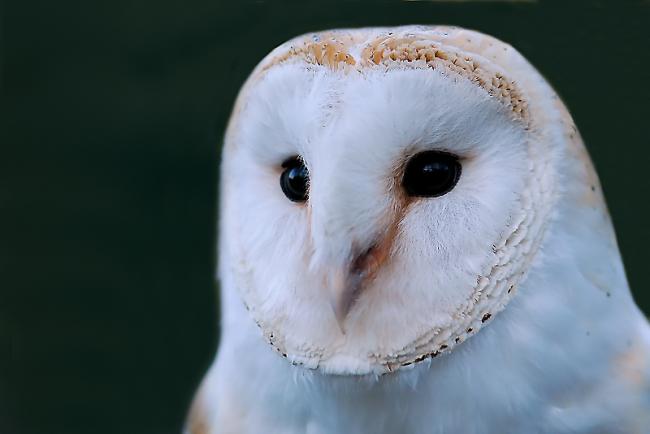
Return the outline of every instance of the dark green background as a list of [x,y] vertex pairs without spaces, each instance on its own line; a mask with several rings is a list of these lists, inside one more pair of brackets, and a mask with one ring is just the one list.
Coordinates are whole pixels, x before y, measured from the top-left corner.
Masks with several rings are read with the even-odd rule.
[[178,433],[192,392],[215,351],[217,335],[216,303],[213,276],[218,148],[234,97],[248,73],[267,51],[293,35],[313,30],[344,26],[449,23],[482,30],[512,43],[546,75],[567,102],[588,145],[602,178],[635,296],[646,312],[650,312],[650,296],[645,285],[650,238],[647,227],[650,150],[648,135],[650,90],[650,5],[647,1],[529,2],[520,4],[496,2],[221,2],[213,0],[158,1],[17,1],[0,3],[2,13],[0,217],[2,232],[0,243],[0,433]]

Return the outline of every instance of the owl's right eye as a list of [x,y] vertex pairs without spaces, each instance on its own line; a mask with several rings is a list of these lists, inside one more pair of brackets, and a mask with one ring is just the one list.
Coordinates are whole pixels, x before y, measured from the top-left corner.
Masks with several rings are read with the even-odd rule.
[[297,202],[303,202],[308,199],[309,181],[309,173],[301,158],[296,156],[288,159],[281,165],[284,169],[280,177],[280,185],[285,196],[292,201]]

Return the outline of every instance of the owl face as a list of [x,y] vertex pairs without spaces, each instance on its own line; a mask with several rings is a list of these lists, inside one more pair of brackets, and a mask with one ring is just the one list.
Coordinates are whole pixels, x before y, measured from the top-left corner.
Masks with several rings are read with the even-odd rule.
[[478,331],[507,303],[533,260],[552,201],[552,166],[526,105],[526,95],[498,64],[455,44],[444,30],[404,28],[346,31],[302,37],[277,49],[260,65],[241,93],[227,136],[222,173],[222,256],[222,272],[231,275],[252,318],[257,322],[268,342],[291,362],[335,374],[385,373],[440,355]]

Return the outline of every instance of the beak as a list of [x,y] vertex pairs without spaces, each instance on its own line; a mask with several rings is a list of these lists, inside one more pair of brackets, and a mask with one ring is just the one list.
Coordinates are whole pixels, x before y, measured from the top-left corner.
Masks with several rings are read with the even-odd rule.
[[367,285],[375,276],[380,267],[385,263],[389,256],[393,237],[391,236],[377,244],[373,244],[368,248],[359,254],[355,255],[349,263],[348,269],[332,281],[330,297],[331,304],[341,331],[345,333],[343,325],[345,320],[353,306]]

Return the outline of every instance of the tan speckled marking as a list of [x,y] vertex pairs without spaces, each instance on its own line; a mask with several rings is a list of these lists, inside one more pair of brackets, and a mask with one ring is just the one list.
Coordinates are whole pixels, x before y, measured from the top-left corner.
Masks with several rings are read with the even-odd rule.
[[335,70],[355,71],[360,72],[366,69],[379,66],[392,67],[409,66],[415,68],[428,68],[458,75],[471,81],[501,102],[518,118],[527,120],[528,112],[526,99],[514,81],[509,79],[500,71],[496,71],[490,61],[474,54],[460,52],[456,47],[447,46],[433,39],[430,34],[421,34],[406,36],[382,35],[364,44],[360,53],[356,58],[351,52],[361,48],[359,37],[351,37],[343,33],[330,33],[322,35],[315,35],[299,38],[291,43],[289,47],[280,51],[262,63],[260,74],[279,64],[293,60],[298,60],[313,65],[325,66]]
[[593,207],[600,207],[606,215],[608,214],[599,179],[589,154],[584,144],[577,128],[573,122],[569,113],[559,98],[556,98],[556,107],[562,116],[561,121],[564,127],[564,132],[568,144],[567,149],[576,159],[582,165],[581,169],[583,180],[584,191],[581,198],[585,205]]
[[614,374],[622,378],[627,382],[635,386],[641,387],[645,386],[646,378],[646,371],[648,364],[648,355],[643,342],[638,340],[637,340],[625,351],[618,356],[614,361]]
[[206,406],[209,405],[204,402],[205,399],[201,389],[200,389],[193,402],[189,412],[185,430],[187,434],[210,434],[209,421],[206,414]]
[[363,53],[362,61],[372,61],[375,65],[383,64],[389,67],[396,62],[422,62],[432,69],[440,69],[452,71],[470,80],[509,107],[512,112],[522,119],[527,119],[527,109],[525,99],[513,81],[506,79],[501,73],[493,71],[481,61],[467,54],[463,55],[450,48],[429,39],[414,37],[406,38],[390,37],[370,43]]

